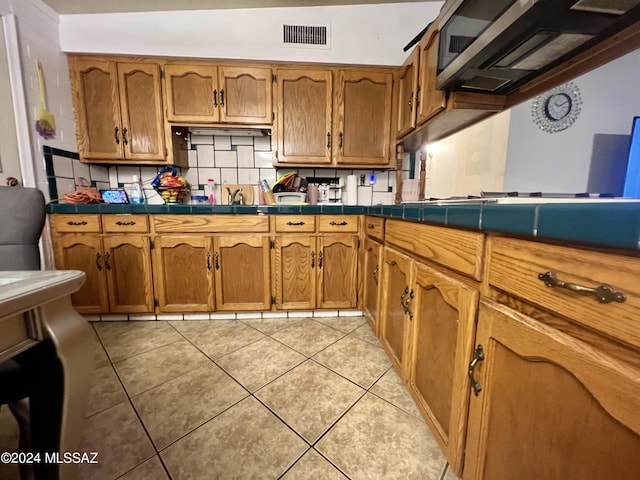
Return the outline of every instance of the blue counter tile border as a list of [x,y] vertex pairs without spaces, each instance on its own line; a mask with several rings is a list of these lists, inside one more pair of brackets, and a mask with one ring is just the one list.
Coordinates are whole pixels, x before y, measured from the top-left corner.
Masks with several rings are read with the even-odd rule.
[[415,204],[359,206],[323,205],[230,206],[214,205],[115,205],[93,204],[86,205],[50,204],[47,208],[48,213],[93,213],[116,214],[128,213],[173,214],[362,214],[462,228],[573,242],[580,244],[618,248],[640,250],[640,202],[612,203],[528,204],[419,205]]

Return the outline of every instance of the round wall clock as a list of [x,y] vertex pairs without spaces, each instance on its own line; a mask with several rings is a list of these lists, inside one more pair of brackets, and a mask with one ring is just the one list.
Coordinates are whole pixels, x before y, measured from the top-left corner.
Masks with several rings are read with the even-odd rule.
[[555,133],[566,129],[572,125],[576,120],[581,110],[582,100],[580,92],[577,86],[573,83],[569,82],[538,96],[533,100],[531,108],[531,113],[534,123],[542,130],[549,133]]

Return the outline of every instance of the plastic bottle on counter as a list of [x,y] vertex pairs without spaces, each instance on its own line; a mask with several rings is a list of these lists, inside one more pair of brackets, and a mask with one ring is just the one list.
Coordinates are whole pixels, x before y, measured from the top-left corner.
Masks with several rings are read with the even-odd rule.
[[132,184],[130,192],[130,202],[133,204],[145,204],[146,200],[140,179],[138,175],[132,175]]
[[215,180],[211,178],[210,177],[207,181],[206,195],[208,203],[212,205],[216,204],[215,197]]

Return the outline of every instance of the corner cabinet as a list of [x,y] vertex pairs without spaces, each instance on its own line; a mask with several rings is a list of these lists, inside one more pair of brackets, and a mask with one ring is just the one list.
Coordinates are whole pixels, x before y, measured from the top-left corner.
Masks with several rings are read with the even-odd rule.
[[362,306],[363,313],[375,334],[379,334],[381,295],[382,289],[381,269],[383,258],[384,226],[384,219],[367,215],[364,219],[364,240],[361,261],[362,266],[361,273],[361,277],[363,293]]
[[414,129],[416,125],[416,108],[418,88],[418,74],[420,54],[420,50],[417,46],[405,61],[400,69],[399,78],[399,88],[397,136],[400,137]]
[[270,125],[273,119],[272,96],[272,71],[270,67],[242,66],[187,63],[167,63],[164,70],[165,76],[165,93],[167,109],[167,121],[178,123],[214,123],[246,125]]
[[70,56],[69,60],[76,120],[76,131],[79,153],[82,161],[98,161],[106,163],[166,163],[168,154],[165,148],[165,137],[159,64],[151,63],[132,63]]

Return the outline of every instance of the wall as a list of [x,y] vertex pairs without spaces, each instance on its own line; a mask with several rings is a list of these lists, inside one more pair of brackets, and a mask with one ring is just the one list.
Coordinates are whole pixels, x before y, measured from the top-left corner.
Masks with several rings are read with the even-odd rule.
[[16,134],[14,112],[12,102],[11,89],[4,34],[4,29],[0,21],[0,104],[3,105],[3,115],[0,116],[0,184],[5,186],[7,177],[12,177],[17,178],[21,183],[22,177],[20,166],[18,148]]
[[573,80],[581,91],[583,103],[581,112],[574,125],[561,132],[551,134],[543,132],[533,123],[531,115],[531,100],[511,109],[504,186],[505,190],[557,192],[561,193],[582,192],[601,193],[607,186],[614,188],[615,178],[620,178],[619,173],[626,171],[626,157],[633,116],[640,115],[640,96],[637,91],[640,80],[640,50],[636,50],[597,69]]
[[[60,45],[64,52],[81,52],[262,60],[384,65],[401,65],[407,55],[402,49],[437,15],[443,2],[413,2],[373,5],[337,6],[290,8],[269,8],[196,11],[128,13],[89,15],[61,15],[60,20]],[[330,26],[330,48],[294,48],[281,46],[282,23]]]

